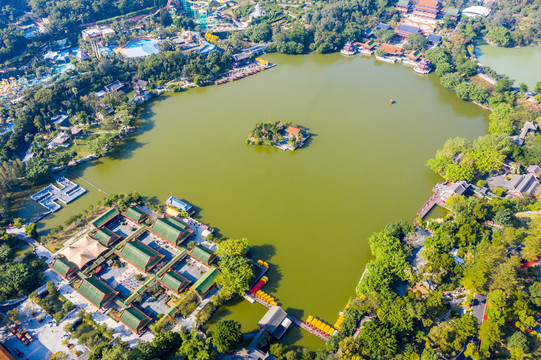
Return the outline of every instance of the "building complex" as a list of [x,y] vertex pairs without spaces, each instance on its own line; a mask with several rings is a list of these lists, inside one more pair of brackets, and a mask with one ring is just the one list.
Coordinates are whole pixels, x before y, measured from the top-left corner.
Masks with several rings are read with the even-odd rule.
[[99,311],[105,312],[137,334],[141,334],[151,325],[177,317],[187,298],[199,301],[210,295],[220,272],[217,267],[217,258],[213,251],[195,237],[189,223],[181,217],[159,217],[152,223],[150,219],[152,215],[148,209],[138,206],[133,206],[122,212],[112,207],[90,222],[90,230],[68,246],[56,253],[54,261],[49,266],[62,277],[68,280],[73,288]]

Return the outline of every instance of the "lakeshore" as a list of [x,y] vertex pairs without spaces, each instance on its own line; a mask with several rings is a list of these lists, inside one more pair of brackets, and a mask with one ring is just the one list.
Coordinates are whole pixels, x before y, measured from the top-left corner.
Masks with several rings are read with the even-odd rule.
[[489,45],[479,41],[476,45],[476,55],[478,62],[493,69],[499,74],[506,75],[515,80],[515,87],[524,82],[528,86],[530,91],[534,89],[536,82],[541,79],[541,73],[539,70],[538,65],[541,60],[541,47],[537,46],[530,46],[518,48],[506,48]]
[[[268,292],[293,309],[287,309],[294,316],[303,320],[312,315],[333,323],[344,306],[370,257],[367,243],[351,239],[363,239],[392,219],[410,219],[426,199],[438,178],[425,167],[425,162],[449,136],[465,136],[472,139],[486,132],[485,111],[458,99],[454,93],[441,87],[436,75],[419,76],[404,66],[379,63],[372,58],[355,57],[345,58],[341,54],[297,56],[273,54],[264,56],[278,67],[226,86],[196,88],[181,94],[165,95],[144,106],[137,132],[119,149],[104,157],[76,168],[72,172],[109,193],[136,191],[161,199],[175,192],[201,207],[199,213],[204,223],[220,224],[219,233],[229,237],[246,236],[252,243],[253,257],[270,262]],[[303,151],[284,154],[279,149],[258,147],[249,152],[243,142],[247,129],[253,125],[255,119],[293,119],[309,127],[314,141]],[[89,192],[64,209],[49,216],[39,223],[41,230],[53,228],[104,196],[86,182],[67,175]],[[226,315],[242,322],[244,331],[251,331],[265,310],[244,301],[228,305],[218,312],[217,318]],[[190,153],[180,156],[185,164],[181,167],[165,167],[152,159],[171,156],[172,143],[181,143]],[[321,341],[312,336],[305,336],[296,326],[286,333],[285,342],[321,347]],[[217,117],[205,103],[221,109],[235,109]],[[333,260],[339,257],[343,266],[332,266]],[[388,106],[389,97],[396,99],[398,104]],[[366,175],[369,168],[377,179]],[[321,283],[330,287],[323,293]],[[276,103],[291,104],[276,108]]]

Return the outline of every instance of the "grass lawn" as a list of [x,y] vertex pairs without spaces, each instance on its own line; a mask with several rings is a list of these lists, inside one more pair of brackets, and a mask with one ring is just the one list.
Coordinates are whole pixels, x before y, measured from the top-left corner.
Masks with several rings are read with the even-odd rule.
[[[59,250],[63,247],[63,243],[76,233],[76,231],[68,231],[67,233],[63,232],[56,236],[52,239],[44,243],[44,246],[49,250],[54,253]],[[82,238],[86,233],[86,232],[79,237],[75,240],[75,241]],[[77,230],[82,230],[82,227]]]
[[[77,221],[53,237],[48,239],[42,238],[44,242],[44,246],[53,253],[57,251],[62,248],[62,244],[69,239],[85,228],[90,220],[96,217],[107,209],[99,207],[101,208],[95,208],[93,211],[89,212],[87,216],[80,221]],[[84,233],[76,239],[74,241],[79,239],[87,233]],[[80,226],[76,226],[77,223],[84,224]]]
[[93,349],[101,345],[105,345],[112,340],[101,334],[90,324],[85,321],[82,321],[77,324],[73,330],[72,335],[77,338],[80,342]]
[[469,79],[472,83],[482,88],[487,91],[491,92],[493,90],[494,86],[485,80],[480,77],[479,75],[475,75]]
[[87,323],[83,321],[84,322],[81,322],[76,326],[74,330],[81,336],[82,335],[89,334],[87,335],[92,336],[97,335],[97,331],[90,325]]
[[88,141],[85,139],[77,139],[77,145],[73,144],[69,149],[69,151],[76,151],[77,153],[77,157],[76,155],[75,159],[79,159],[87,156],[91,154],[88,150],[88,145],[87,147]]

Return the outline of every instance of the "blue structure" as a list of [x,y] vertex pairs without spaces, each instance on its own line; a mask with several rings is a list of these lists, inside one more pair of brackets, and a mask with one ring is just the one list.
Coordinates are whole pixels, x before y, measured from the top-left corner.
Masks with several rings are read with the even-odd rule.
[[439,44],[441,41],[441,36],[434,34],[429,34],[427,37],[427,41],[432,44]]
[[392,30],[392,29],[388,24],[380,23],[379,23],[376,29],[377,30]]
[[180,200],[173,196],[172,196],[165,200],[165,204],[173,207],[181,211],[184,211],[189,212],[192,208],[192,206]]

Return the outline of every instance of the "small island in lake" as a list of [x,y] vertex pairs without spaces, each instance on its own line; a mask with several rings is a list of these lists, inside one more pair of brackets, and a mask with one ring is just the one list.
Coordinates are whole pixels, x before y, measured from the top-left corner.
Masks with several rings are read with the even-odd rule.
[[270,121],[266,123],[256,123],[249,136],[246,140],[246,144],[251,145],[263,145],[274,146],[282,150],[289,150],[293,151],[303,146],[305,142],[310,136],[306,128],[302,128],[291,122],[287,122],[283,123]]

